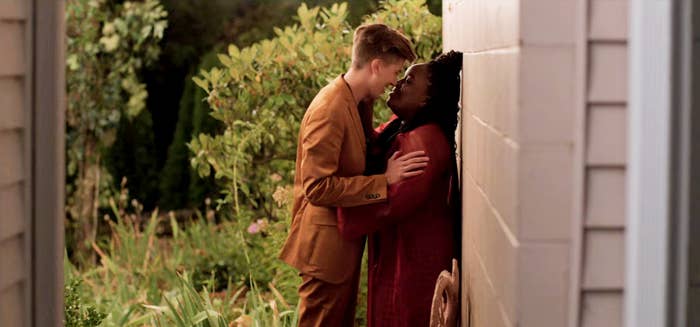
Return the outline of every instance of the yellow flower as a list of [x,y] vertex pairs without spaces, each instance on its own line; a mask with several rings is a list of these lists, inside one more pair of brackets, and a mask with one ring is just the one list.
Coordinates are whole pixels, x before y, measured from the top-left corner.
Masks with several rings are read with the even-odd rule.
[[102,33],[106,36],[107,36],[114,33],[115,29],[115,27],[113,23],[105,23],[104,27],[103,25]]
[[77,56],[74,54],[72,54],[68,56],[67,60],[67,64],[70,70],[74,71],[78,69],[79,68],[79,64]]
[[119,35],[115,34],[114,35],[101,37],[99,42],[103,45],[106,52],[111,52],[115,50],[118,47],[120,39]]

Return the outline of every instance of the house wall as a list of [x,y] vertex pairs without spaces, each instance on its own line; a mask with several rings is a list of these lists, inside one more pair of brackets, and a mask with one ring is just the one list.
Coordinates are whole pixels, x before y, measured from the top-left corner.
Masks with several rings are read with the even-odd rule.
[[586,36],[583,46],[587,60],[585,66],[583,80],[586,108],[583,122],[584,130],[583,146],[585,150],[582,216],[581,232],[583,236],[579,253],[580,273],[578,281],[580,285],[576,306],[580,319],[579,326],[592,327],[622,326],[625,265],[625,223],[627,147],[628,55],[627,35],[629,8],[627,0],[589,0],[585,3],[587,12],[585,25]]
[[2,263],[0,267],[0,315],[3,326],[23,326],[28,323],[29,311],[28,302],[30,282],[28,267],[29,257],[29,245],[28,215],[26,202],[29,175],[27,158],[28,140],[28,85],[27,81],[30,56],[28,52],[31,29],[28,17],[30,3],[22,0],[8,0],[0,2],[0,43],[3,49],[0,54],[0,256]]
[[471,326],[621,326],[623,293],[626,141],[627,63],[627,2],[622,0],[445,0],[443,4],[444,48],[464,51],[461,133],[463,218],[462,312],[469,311]]

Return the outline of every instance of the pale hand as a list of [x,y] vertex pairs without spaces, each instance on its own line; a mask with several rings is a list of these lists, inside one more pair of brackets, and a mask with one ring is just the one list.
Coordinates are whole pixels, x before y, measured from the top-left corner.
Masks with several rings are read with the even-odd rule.
[[429,160],[424,151],[415,151],[399,156],[401,152],[397,151],[388,159],[386,172],[385,174],[388,184],[393,184],[402,180],[422,174]]

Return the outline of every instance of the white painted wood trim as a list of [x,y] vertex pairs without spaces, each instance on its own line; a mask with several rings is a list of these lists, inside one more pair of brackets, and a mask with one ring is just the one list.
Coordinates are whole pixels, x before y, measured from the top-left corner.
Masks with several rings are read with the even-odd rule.
[[627,195],[626,271],[625,314],[625,327],[663,327],[666,323],[668,280],[667,264],[669,257],[669,190],[671,102],[671,32],[672,4],[670,0],[630,0],[630,7],[629,132]]

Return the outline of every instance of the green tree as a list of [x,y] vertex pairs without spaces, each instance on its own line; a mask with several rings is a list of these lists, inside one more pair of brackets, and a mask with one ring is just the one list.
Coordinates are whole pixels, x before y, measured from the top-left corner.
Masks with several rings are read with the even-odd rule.
[[[143,110],[133,119],[122,117],[117,128],[115,141],[105,156],[105,165],[111,176],[119,179],[114,182],[120,183],[122,178],[126,178],[131,195],[143,204],[147,210],[152,210],[158,197],[158,179],[159,173],[157,169],[155,157],[153,154],[155,150],[154,137],[152,129],[152,121],[150,111]],[[120,184],[113,184],[116,189]]]
[[[345,70],[349,62],[352,33],[353,28],[346,21],[348,12],[346,4],[336,4],[329,8],[309,8],[303,4],[298,10],[298,23],[283,29],[275,28],[275,38],[262,41],[241,49],[234,45],[229,45],[227,53],[219,54],[220,65],[202,73],[192,80],[207,92],[207,101],[212,109],[211,115],[224,124],[222,133],[212,136],[200,134],[189,143],[194,155],[191,163],[203,177],[212,174],[227,185],[218,204],[232,205],[234,215],[241,219],[265,217],[273,221],[287,216],[288,212],[276,210],[271,196],[279,186],[291,184],[294,172],[295,151],[299,124],[306,107],[318,90]],[[414,44],[420,60],[429,60],[441,51],[441,19],[431,14],[422,0],[384,1],[382,9],[366,18],[364,22],[383,22],[404,32]],[[388,111],[382,101],[378,101],[380,117],[388,117]]]
[[161,196],[159,202],[160,208],[168,210],[183,208],[189,205],[186,191],[189,187],[190,181],[190,176],[187,164],[188,162],[188,151],[186,147],[185,141],[191,137],[193,127],[192,120],[195,87],[190,83],[185,82],[185,87],[180,102],[178,114],[178,120],[173,140],[168,149],[168,155],[164,167],[160,176],[160,192]]
[[[191,153],[187,146],[187,142],[195,135],[202,133],[215,134],[221,127],[221,123],[209,115],[210,108],[205,100],[207,93],[192,82],[192,75],[185,82],[184,91],[180,101],[177,124],[173,140],[168,150],[168,156],[160,178],[160,207],[168,210],[202,206],[205,198],[215,196],[218,191],[216,183],[212,176],[200,177],[190,166]],[[206,70],[210,69],[218,64],[217,53],[219,49],[214,49],[203,57],[198,70]]]
[[67,106],[66,121],[67,140],[66,144],[67,160],[67,208],[69,220],[67,225],[72,239],[77,241],[77,254],[84,259],[88,256],[93,257],[91,246],[96,237],[100,202],[104,204],[105,194],[111,187],[111,177],[104,167],[103,157],[114,141],[118,126],[123,116],[130,119],[139,115],[144,108],[147,92],[138,75],[141,69],[155,60],[160,50],[158,44],[167,25],[167,14],[157,0],[118,3],[104,0],[68,0],[66,4],[67,40]]

